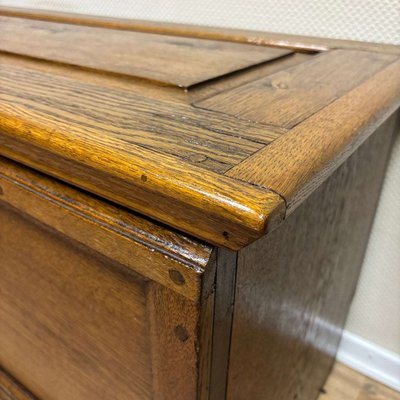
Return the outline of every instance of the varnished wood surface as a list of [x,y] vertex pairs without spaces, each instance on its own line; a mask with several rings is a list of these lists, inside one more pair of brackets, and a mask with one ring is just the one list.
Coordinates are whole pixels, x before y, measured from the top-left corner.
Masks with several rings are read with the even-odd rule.
[[[166,400],[173,399],[182,400],[197,399],[201,389],[208,398],[207,387],[200,388],[200,384],[209,385],[214,317],[214,300],[215,258],[202,276],[200,300],[194,301],[169,288],[167,283],[162,285],[130,270],[112,260],[103,257],[84,246],[10,207],[0,201],[0,276],[0,322],[0,365],[40,399],[85,400],[113,399],[118,400]],[[5,389],[14,395],[3,400],[28,400],[23,391],[0,374],[0,399]],[[182,276],[174,269],[171,278],[182,285]],[[152,255],[142,260],[152,266]],[[103,239],[94,232],[95,240]],[[47,200],[39,198],[36,204]]]
[[400,400],[400,393],[395,391],[384,385],[367,377],[352,369],[338,362],[336,362],[328,380],[318,400]]
[[[207,84],[198,85],[183,93],[184,100],[193,105],[215,95],[241,86],[261,78],[271,75],[276,72],[285,70],[293,66],[298,65],[315,57],[319,53],[302,53],[294,53],[288,56],[264,63],[252,68],[242,70],[224,77],[223,79],[217,79],[207,82]],[[280,129],[271,126],[263,125],[261,128],[265,133],[257,138],[255,136],[250,138],[258,142],[262,139],[267,132],[271,130],[271,136],[270,142],[274,140],[286,132],[286,129]],[[279,134],[274,139],[272,136],[273,133]],[[174,95],[176,99],[177,94],[175,91]]]
[[[22,118],[41,129],[45,128],[55,130],[57,124],[59,130],[73,125],[82,135],[104,137],[103,143],[110,151],[112,146],[117,151],[134,155],[135,146],[171,155],[194,165],[219,172],[223,172],[263,147],[263,143],[268,143],[281,136],[284,131],[271,128],[263,129],[256,125],[221,117],[218,113],[194,109],[186,105],[175,104],[137,94],[129,90],[107,88],[78,79],[74,80],[47,72],[34,71],[9,63],[5,58],[0,67],[0,80],[1,112],[4,117]],[[72,127],[68,136],[74,141]]]
[[232,115],[238,118],[255,121],[290,129],[343,95],[395,60],[396,56],[391,55],[354,51],[337,50],[314,57],[310,60],[301,64],[269,76],[221,93],[195,104],[199,107]]
[[[0,151],[3,155],[141,213],[211,243],[234,250],[240,249],[274,228],[285,218],[287,205],[290,212],[321,184],[400,103],[400,76],[398,56],[350,50],[338,50],[319,55],[308,55],[301,58],[290,55],[201,85],[188,94],[178,88],[164,87],[132,78],[112,76],[99,64],[99,71],[84,71],[42,60],[4,54],[0,56]],[[4,17],[8,28],[19,23],[52,41],[65,31],[66,35],[100,29],[66,24],[59,35],[48,29],[51,24],[58,33],[59,25],[47,22]],[[164,26],[151,23],[153,34],[102,29],[110,35],[144,35],[157,38],[157,50],[170,38],[162,35]],[[18,46],[28,47],[23,28],[21,34],[12,35],[7,42],[9,52],[25,54]],[[82,52],[71,49],[69,40],[59,40],[71,50],[65,61]],[[115,63],[129,63],[129,56],[122,54]],[[230,55],[220,52],[225,64],[231,64]],[[174,57],[171,53],[165,57],[172,63]],[[225,43],[217,42],[217,48],[224,47]],[[208,72],[198,64],[203,74]]]
[[[200,344],[198,334],[200,327],[200,308],[194,303],[177,294],[172,294],[172,292],[157,284],[151,284],[149,290],[149,305],[153,368],[154,400],[167,400],[172,399],[181,400],[196,399],[198,389],[197,385],[200,371],[200,367],[197,348]],[[208,335],[211,335],[212,326],[205,326],[204,330],[208,328]],[[208,320],[209,325],[212,320]]]
[[146,297],[146,282],[134,273],[93,254],[9,209],[1,202],[0,209],[1,298],[0,307],[0,364],[34,394],[41,399],[129,399],[143,400],[152,398],[152,369],[148,329]]
[[[332,50],[318,42],[286,42],[271,35],[273,44],[284,51],[265,48],[269,36],[252,37],[241,32],[205,30],[137,22],[125,25],[108,20],[101,23],[118,31],[71,24],[100,24],[99,19],[65,18],[66,26],[7,17],[7,51],[0,54],[0,154],[15,161],[0,158],[0,294],[0,365],[39,398],[64,400],[89,399],[223,400],[259,399],[308,400],[316,398],[330,367],[358,275],[385,167],[395,116],[362,144],[400,106],[400,64],[394,50],[384,46],[377,51]],[[123,40],[140,40],[143,45],[137,65],[115,45],[118,62],[106,57],[95,65],[72,66],[71,58],[95,60],[94,54],[83,52],[95,31]],[[244,69],[236,64],[238,54],[283,54],[294,46],[308,51],[278,58]],[[167,69],[178,55],[188,54],[190,42],[205,59],[205,64],[195,64],[188,71]],[[151,80],[185,86],[237,68],[243,69],[184,89],[160,84]],[[73,51],[70,40],[86,32],[79,51]],[[43,46],[30,46],[26,34],[32,28],[31,38],[44,38]],[[178,37],[189,35],[219,40],[215,42]],[[239,253],[213,248],[212,243],[235,250]],[[155,222],[135,214],[134,210],[161,222]],[[246,57],[242,60],[247,66],[258,61]],[[59,52],[64,41],[70,54]],[[199,239],[173,231],[172,226]],[[324,54],[314,54],[311,49],[327,50]],[[252,46],[227,42],[253,42]],[[207,57],[215,51],[215,64]],[[165,60],[160,52],[169,49]],[[196,58],[190,53],[188,65]],[[15,32],[20,23],[21,37]]]
[[284,198],[288,207],[287,212],[291,212],[298,206],[348,157],[356,150],[365,139],[397,109],[400,104],[400,61],[397,60],[365,82],[295,127],[282,137],[227,172],[229,176],[274,190]]
[[[179,87],[155,84],[147,80],[124,75],[92,70],[73,66],[68,64],[51,62],[16,54],[0,52],[0,64],[7,68],[19,67],[25,70],[35,71],[71,79],[80,82],[93,84],[98,87],[115,89],[132,94],[164,101],[168,104],[175,104],[188,105],[223,91],[237,87],[252,81],[299,64],[314,57],[318,53],[295,53],[230,74],[226,75],[220,79],[215,79],[193,86],[186,90]],[[287,130],[270,127],[257,130],[257,123],[243,125],[243,127],[251,128],[248,133],[241,129],[243,137],[255,142],[268,143],[274,140]],[[229,125],[230,116],[219,115],[225,125]],[[210,125],[201,125],[206,127]]]
[[350,304],[354,293],[383,179],[394,127],[387,123],[355,153],[292,214],[288,217],[278,229],[247,247],[239,251],[228,387],[228,400],[266,399],[299,400],[313,400],[317,398],[331,368]]
[[[279,57],[289,54],[291,50],[246,45],[242,44],[145,33],[115,30],[50,22],[44,22],[25,19],[0,16],[0,50],[94,69],[139,77],[163,83],[186,87]],[[107,57],[103,54],[107,48]]]
[[[84,157],[85,161],[91,161],[116,173],[116,177],[101,173],[95,167],[84,167],[74,161],[46,152],[26,142],[17,142],[14,134],[0,137],[0,153],[12,159],[56,177],[135,210],[141,210],[145,214],[214,244],[221,244],[226,247],[234,249],[240,248],[277,226],[284,217],[285,212],[283,200],[279,195],[247,184],[236,185],[232,180],[223,176],[214,174],[209,175],[199,168],[194,168],[184,173],[186,165],[178,162],[174,159],[158,155],[152,162],[147,156],[151,155],[138,146],[135,153],[136,163],[132,165],[126,157],[116,159],[102,149],[97,149],[91,144],[91,151],[93,158],[89,160],[80,153]],[[34,131],[28,123],[21,132],[25,132],[30,140]],[[72,156],[79,157],[73,147],[69,147]],[[43,138],[42,144],[50,143],[49,139]],[[46,132],[45,136],[51,135],[55,140],[54,133]],[[161,192],[152,191],[153,187],[158,187]],[[87,148],[87,144],[82,143],[82,150]],[[136,184],[133,192],[132,183]],[[166,177],[165,168],[169,171]],[[66,170],[68,177],[63,174]]]
[[[281,199],[275,194],[203,169],[171,154],[160,154],[162,126],[160,118],[163,110],[155,111],[157,101],[135,98],[140,101],[136,104],[133,96],[128,91],[120,92],[110,91],[111,101],[120,103],[115,107],[111,106],[100,112],[99,104],[107,100],[107,91],[82,83],[83,87],[77,88],[74,81],[51,75],[21,70],[9,66],[1,69],[3,76],[7,76],[0,87],[1,141],[1,154],[62,179],[190,233],[196,228],[196,235],[213,243],[224,243],[225,247],[239,248],[266,231],[269,224],[282,218]],[[198,112],[183,106],[186,111],[181,115],[177,104],[171,119],[171,104],[158,103],[164,107],[168,147],[174,152],[179,151],[180,143],[193,151],[203,140],[204,146],[200,153],[193,152],[189,155],[202,157],[198,161],[211,159],[212,135],[224,147],[228,139],[233,143],[227,147],[227,154],[241,142],[250,144],[251,153],[260,144],[237,137],[245,126],[237,122],[221,123],[221,118],[215,114],[215,121],[221,128],[215,126],[210,113],[198,123],[194,119]],[[255,126],[246,132],[252,131],[267,140],[269,130]],[[146,129],[153,138],[153,149],[146,147]],[[50,105],[48,95],[49,89],[56,97],[58,92],[61,97]],[[135,130],[136,123],[141,120],[148,126]],[[37,93],[32,98],[26,89],[29,85]],[[182,134],[177,133],[171,143],[171,135],[175,129],[174,124]],[[223,133],[226,128],[235,134],[230,138]],[[196,131],[183,142],[182,138],[191,130]],[[101,120],[107,115],[111,120],[111,126]],[[133,123],[132,128],[124,128],[130,119]],[[90,107],[91,111],[82,113],[81,108]],[[206,132],[207,137],[202,138],[198,130]],[[202,123],[209,125],[210,129],[201,127]],[[220,150],[215,150],[218,157],[222,154]],[[115,127],[118,120],[121,125]],[[126,114],[121,119],[121,112]]]
[[[9,160],[0,157],[0,201],[8,203],[13,207],[72,239],[140,274],[147,279],[153,280],[195,301],[200,301],[202,278],[208,266],[212,253],[212,247],[196,240],[174,232],[167,228],[156,224],[139,216],[94,197]],[[181,277],[179,282],[175,282],[171,277],[171,271]]]
[[77,14],[56,12],[45,10],[18,8],[8,7],[0,7],[0,15],[59,22],[116,29],[149,32],[190,37],[206,38],[214,40],[233,41],[241,43],[250,43],[260,45],[276,46],[303,51],[326,51],[330,49],[341,48],[355,49],[390,53],[400,55],[400,46],[396,45],[327,38],[302,36],[290,34],[266,32],[229,28],[208,27],[185,24],[116,18]]

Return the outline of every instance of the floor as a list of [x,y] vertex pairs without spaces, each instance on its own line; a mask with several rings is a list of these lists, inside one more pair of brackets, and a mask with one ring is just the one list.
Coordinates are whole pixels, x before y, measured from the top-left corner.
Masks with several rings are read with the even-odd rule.
[[332,373],[324,389],[326,393],[321,394],[318,400],[400,400],[400,393],[394,391],[385,386],[380,384],[373,380],[364,376],[345,366],[343,364],[337,363],[334,368]]

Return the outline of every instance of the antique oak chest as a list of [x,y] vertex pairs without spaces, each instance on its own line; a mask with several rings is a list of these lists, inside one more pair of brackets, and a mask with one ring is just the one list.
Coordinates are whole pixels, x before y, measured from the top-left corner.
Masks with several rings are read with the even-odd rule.
[[399,129],[397,110],[400,104],[400,49],[394,46],[221,29],[0,9],[0,399],[83,400],[207,400],[316,400],[331,367],[358,278],[391,146],[392,133]]

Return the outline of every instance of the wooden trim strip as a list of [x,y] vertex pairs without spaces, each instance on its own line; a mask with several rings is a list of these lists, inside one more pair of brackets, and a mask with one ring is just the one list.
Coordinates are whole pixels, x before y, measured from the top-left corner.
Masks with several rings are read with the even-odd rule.
[[107,139],[85,131],[81,135],[79,127],[54,121],[51,126],[40,124],[41,117],[37,115],[29,115],[27,110],[15,105],[11,114],[1,112],[0,141],[0,153],[4,156],[75,185],[93,193],[151,217],[214,244],[237,250],[259,237],[283,219],[284,213],[284,204],[280,196],[270,191],[260,188],[193,166],[188,171],[188,164],[174,157],[154,152],[137,145],[131,144],[129,153],[124,150],[126,145],[117,139],[113,140],[111,149]]
[[[74,240],[119,263],[149,279],[167,287],[192,300],[200,301],[202,276],[206,269],[212,254],[212,247],[201,243],[146,220],[130,212],[122,210],[101,200],[56,181],[6,159],[0,157],[0,200],[6,203]],[[181,280],[178,284],[171,279],[170,271],[179,272]]]
[[227,172],[227,176],[270,188],[285,198],[289,214],[306,198],[383,123],[400,105],[400,60],[397,60],[365,82],[295,127],[287,133]]
[[298,51],[316,52],[339,48],[364,50],[396,54],[400,54],[400,46],[347,40],[303,36],[286,34],[237,29],[198,26],[183,24],[126,19],[112,18],[63,13],[44,10],[38,10],[9,7],[0,7],[0,15],[42,20],[66,23],[101,27],[114,29],[139,31],[190,37],[204,38],[208,39],[246,43],[268,46],[284,47]]
[[0,366],[0,400],[39,400],[34,396],[24,387],[3,369]]
[[215,286],[216,295],[215,296],[215,306],[212,349],[212,364],[211,373],[210,396],[209,400],[215,400],[226,399],[227,391],[230,352],[235,298],[236,277],[237,271],[237,261],[238,253],[224,250],[220,248],[217,253],[217,262]]

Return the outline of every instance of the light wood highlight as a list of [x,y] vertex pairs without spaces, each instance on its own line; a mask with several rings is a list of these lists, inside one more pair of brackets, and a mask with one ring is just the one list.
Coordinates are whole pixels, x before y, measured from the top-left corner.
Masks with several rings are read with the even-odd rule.
[[[115,30],[40,21],[2,16],[0,16],[0,50],[18,54],[100,70],[134,76],[185,88],[223,75],[289,54],[292,52],[286,49],[268,48],[258,46],[154,34]],[[30,45],[34,41],[34,46]]]
[[254,121],[289,129],[306,119],[366,80],[396,59],[394,55],[381,54],[358,51],[337,50],[316,56],[305,62],[293,67],[216,95],[205,100],[195,103],[198,107],[228,114],[242,119]]
[[301,123],[277,140],[227,172],[228,176],[272,189],[283,196],[287,203],[289,214],[308,196],[345,160],[400,106],[400,61],[396,61],[353,90]]

